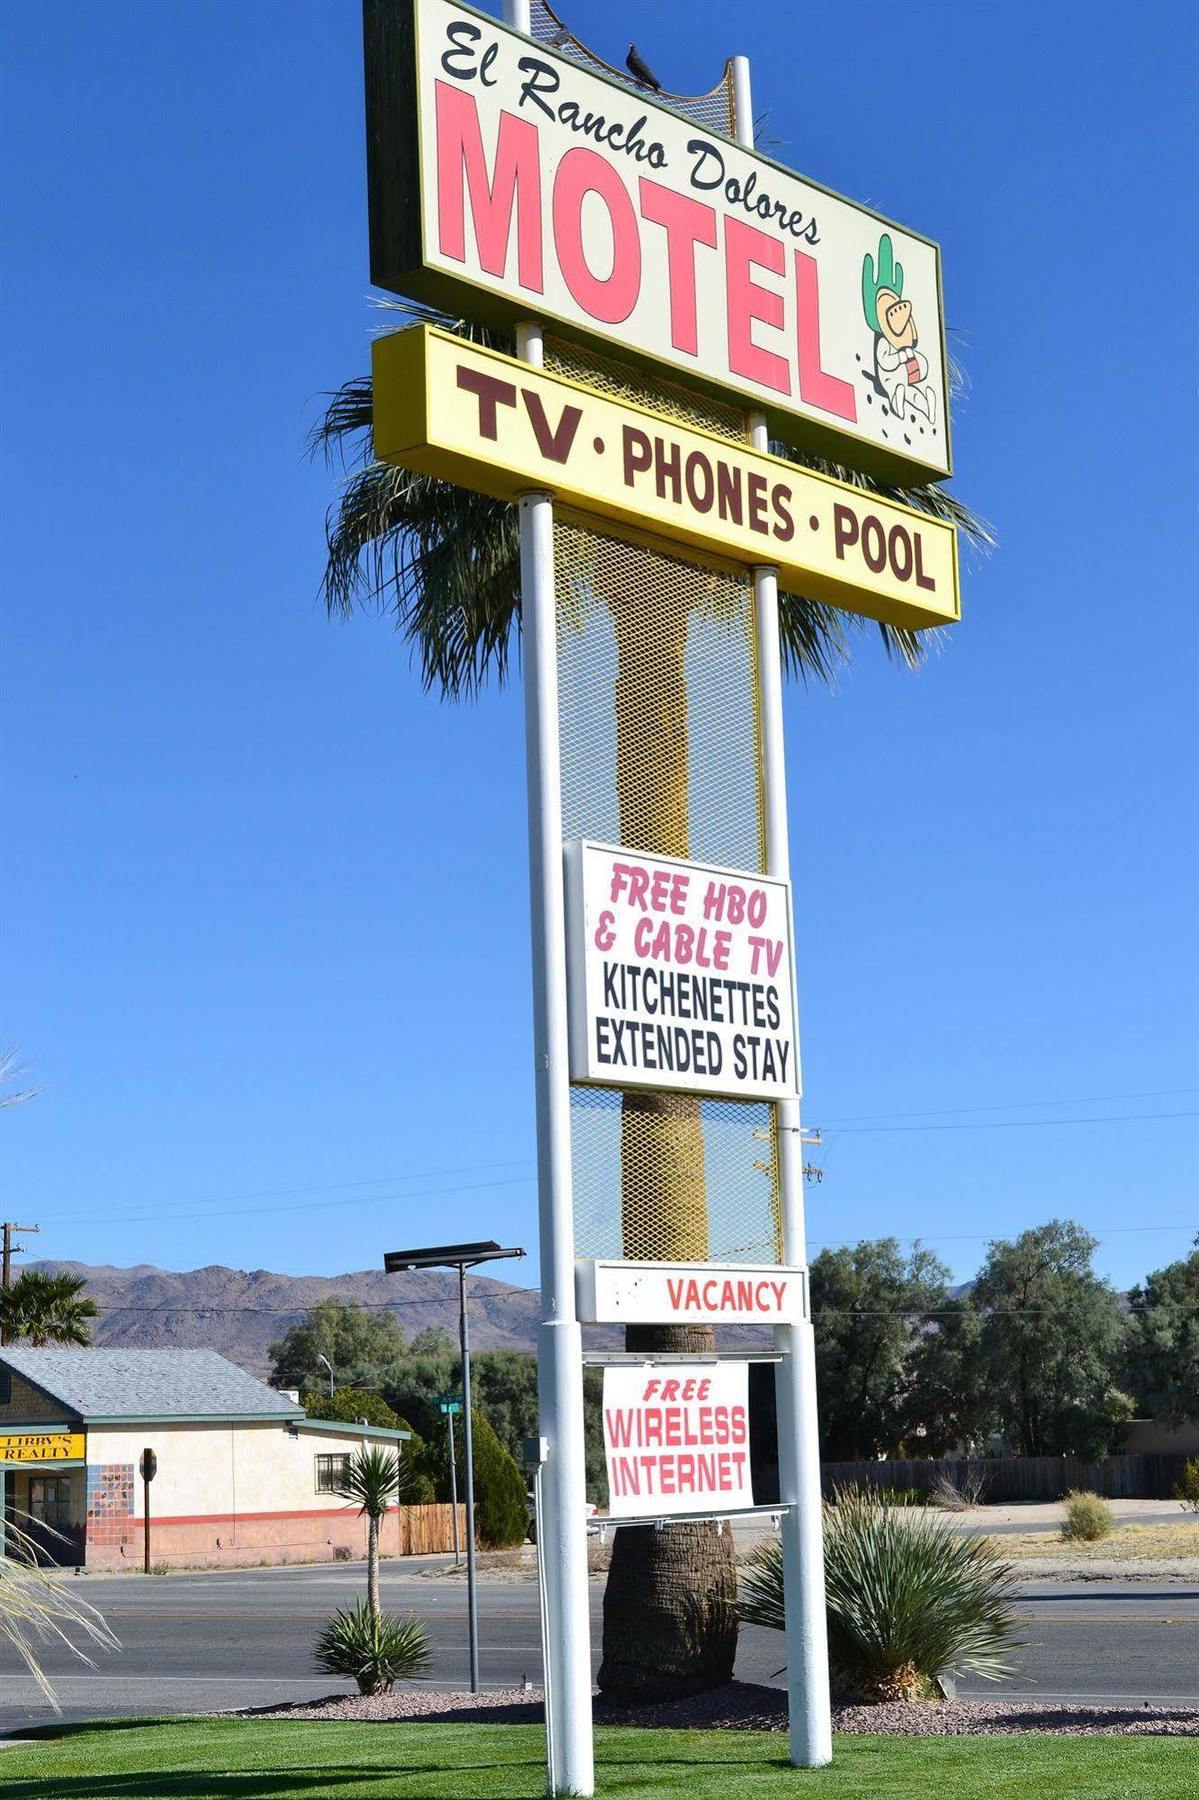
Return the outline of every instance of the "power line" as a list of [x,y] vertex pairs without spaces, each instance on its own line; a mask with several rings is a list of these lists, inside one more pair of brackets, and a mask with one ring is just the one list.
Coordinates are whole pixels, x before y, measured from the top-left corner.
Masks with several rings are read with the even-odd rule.
[[171,1212],[155,1214],[113,1215],[106,1213],[49,1216],[55,1222],[101,1220],[107,1225],[122,1223],[180,1222],[228,1217],[242,1217],[359,1205],[389,1203],[518,1185],[528,1185],[536,1179],[533,1174],[413,1190],[383,1195],[353,1196],[345,1199],[287,1203],[263,1207],[243,1207],[192,1213]]
[[[1098,1228],[1082,1227],[1090,1236],[1102,1239],[1113,1235],[1164,1232],[1183,1232],[1189,1234],[1195,1233],[1195,1222],[1184,1223]],[[997,1236],[995,1232],[980,1233],[927,1233],[911,1237],[898,1238],[893,1241],[904,1244],[921,1244],[933,1242],[972,1241],[991,1241]],[[868,1240],[858,1237],[853,1239],[825,1240],[807,1239],[808,1247],[834,1247],[856,1244]]]
[[1098,1115],[1081,1118],[1032,1119],[1003,1121],[984,1121],[942,1124],[857,1126],[835,1127],[822,1124],[822,1129],[835,1130],[837,1136],[861,1135],[879,1133],[989,1130],[1040,1127],[1110,1124],[1172,1119],[1187,1119],[1199,1117],[1199,1111],[1177,1111],[1159,1113]]
[[933,1108],[885,1114],[876,1113],[852,1116],[842,1119],[835,1118],[825,1121],[828,1128],[850,1125],[871,1120],[911,1119],[926,1117],[950,1117],[975,1112],[998,1111],[1015,1111],[1033,1107],[1109,1103],[1113,1103],[1151,1098],[1174,1097],[1199,1092],[1194,1086],[1170,1090],[1153,1090],[1127,1094],[1103,1095],[1040,1101],[1024,1101],[1017,1103],[987,1103],[982,1105],[952,1108]]

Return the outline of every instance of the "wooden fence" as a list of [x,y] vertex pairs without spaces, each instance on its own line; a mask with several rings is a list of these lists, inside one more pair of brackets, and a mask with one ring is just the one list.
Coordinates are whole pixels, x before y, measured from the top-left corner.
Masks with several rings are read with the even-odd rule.
[[1092,1463],[1072,1457],[1041,1457],[906,1459],[828,1463],[822,1464],[822,1485],[826,1495],[836,1488],[851,1485],[931,1491],[942,1472],[957,1484],[981,1472],[986,1500],[1055,1500],[1074,1489],[1096,1492],[1110,1498],[1170,1498],[1187,1457],[1180,1453],[1123,1453]]
[[[417,1555],[452,1551],[454,1546],[452,1508],[448,1503],[430,1503],[399,1507],[394,1515],[398,1543],[386,1543],[385,1547],[390,1554]],[[458,1511],[459,1545],[466,1551],[466,1507],[459,1504]]]

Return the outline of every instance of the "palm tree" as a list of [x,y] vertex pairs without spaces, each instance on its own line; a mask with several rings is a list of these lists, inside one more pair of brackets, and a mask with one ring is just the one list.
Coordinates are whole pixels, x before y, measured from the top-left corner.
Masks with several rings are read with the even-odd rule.
[[365,1516],[368,1523],[367,1556],[367,1598],[372,1626],[378,1628],[381,1616],[379,1585],[379,1553],[380,1525],[390,1506],[408,1499],[415,1488],[412,1471],[396,1452],[373,1446],[362,1449],[348,1457],[337,1487],[337,1493],[358,1505],[360,1516]]
[[[423,684],[451,700],[473,695],[489,674],[504,682],[520,625],[519,533],[515,507],[372,459],[372,382],[360,377],[334,393],[311,441],[349,475],[327,521],[328,558],[322,590],[330,615],[350,615],[361,602],[391,617],[419,660]],[[732,1538],[704,1523],[618,1531],[605,1596],[604,1660],[599,1679],[606,1691],[662,1698],[712,1685],[730,1674],[736,1639]],[[625,583],[598,536],[588,584],[611,614],[616,642],[616,785],[622,844],[649,853],[686,858],[690,853],[688,823],[687,691],[684,632],[668,628]],[[670,1173],[671,1206],[659,1216],[660,1242],[636,1254],[689,1262],[708,1252],[701,1114],[698,1101],[685,1095],[629,1092],[621,1099],[622,1197],[630,1200],[635,1179],[634,1138]],[[780,634],[785,669],[804,680],[830,681],[851,653],[853,631],[867,623],[798,593],[780,593]],[[778,454],[952,522],[978,545],[992,541],[987,526],[933,483],[904,490],[776,443]],[[701,1327],[629,1327],[628,1348],[665,1353],[711,1349],[714,1334]],[[919,634],[878,624],[887,653],[913,666],[924,652]],[[458,322],[449,326],[465,336],[510,350],[507,340]]]
[[85,1280],[64,1274],[50,1275],[38,1270],[26,1270],[9,1288],[0,1290],[0,1334],[6,1344],[22,1338],[39,1348],[50,1344],[84,1346],[91,1342],[90,1320],[96,1316],[97,1308],[92,1300],[84,1296]]
[[62,1711],[53,1684],[42,1668],[38,1647],[43,1644],[64,1647],[90,1667],[96,1666],[82,1644],[87,1641],[97,1648],[118,1649],[120,1645],[101,1615],[57,1578],[38,1567],[36,1544],[10,1517],[0,1522],[0,1641],[17,1654],[55,1712]]

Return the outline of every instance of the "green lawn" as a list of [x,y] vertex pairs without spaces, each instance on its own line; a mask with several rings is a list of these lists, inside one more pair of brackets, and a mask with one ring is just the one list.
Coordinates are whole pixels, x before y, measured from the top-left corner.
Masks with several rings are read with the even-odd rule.
[[[349,1800],[543,1800],[543,1737],[537,1728],[470,1725],[368,1725],[177,1719],[49,1728],[27,1747],[0,1749],[0,1793],[11,1800]],[[813,1773],[788,1769],[779,1737],[739,1732],[679,1732],[610,1728],[597,1731],[598,1793],[652,1800],[731,1800],[765,1795],[867,1796],[874,1800],[1013,1800],[1014,1796],[1100,1800],[1195,1800],[1197,1760],[1195,1740],[1049,1737],[906,1739],[874,1737],[838,1737],[833,1766]]]

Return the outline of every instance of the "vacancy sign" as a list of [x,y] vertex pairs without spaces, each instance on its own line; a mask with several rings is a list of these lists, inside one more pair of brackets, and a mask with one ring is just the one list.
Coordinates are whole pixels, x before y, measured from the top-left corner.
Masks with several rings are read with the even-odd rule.
[[712,1264],[580,1260],[576,1265],[577,1316],[583,1323],[658,1324],[718,1324],[723,1323],[796,1324],[806,1316],[803,1270],[772,1265]]
[[470,318],[553,320],[619,347],[620,352],[720,389],[839,459],[899,472],[917,466],[935,477],[951,472],[939,254],[936,244],[671,111],[646,91],[633,91],[453,0],[367,0],[365,24],[372,281]]
[[578,841],[567,848],[567,927],[570,1076],[574,1082],[679,1090],[744,1099],[782,1100],[799,1094],[789,884],[771,878]]
[[749,1450],[747,1363],[701,1365],[661,1363],[636,1367],[606,1367],[603,1388],[603,1430],[609,1493],[609,1516],[615,1519],[708,1513],[720,1516],[753,1506]]
[[776,566],[783,587],[861,615],[912,629],[954,622],[960,615],[955,527],[946,522],[777,457],[679,423],[665,415],[536,368],[423,324],[375,340],[372,357],[375,456],[511,502],[528,490],[548,491],[560,507],[649,534],[673,552],[688,546],[705,561]]

